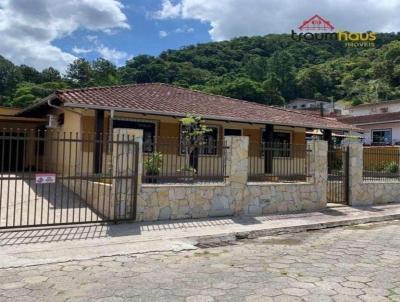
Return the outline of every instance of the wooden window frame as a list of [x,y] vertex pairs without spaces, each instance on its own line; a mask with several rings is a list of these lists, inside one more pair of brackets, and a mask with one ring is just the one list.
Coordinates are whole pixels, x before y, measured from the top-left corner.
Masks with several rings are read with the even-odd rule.
[[[158,120],[140,119],[136,118],[122,117],[117,116],[112,119],[111,120],[112,124],[115,121],[125,121],[132,122],[145,123],[154,124],[155,126],[154,139],[154,143],[153,141],[154,146],[153,150],[151,152],[145,151],[143,148],[143,153],[148,154],[150,154],[157,151],[157,147],[156,140],[158,136],[158,132],[159,122]],[[130,129],[134,129],[136,128],[132,128]]]

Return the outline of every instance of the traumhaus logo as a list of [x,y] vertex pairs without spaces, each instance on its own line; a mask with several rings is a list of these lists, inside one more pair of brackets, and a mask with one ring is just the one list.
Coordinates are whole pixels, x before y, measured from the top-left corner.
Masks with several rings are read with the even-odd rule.
[[301,25],[297,28],[301,31],[298,33],[292,29],[291,36],[293,40],[298,41],[335,41],[333,40],[344,42],[347,47],[374,47],[377,33],[371,32],[362,32],[340,31],[334,31],[335,28],[331,22],[327,20],[316,14],[307,20],[303,21]]

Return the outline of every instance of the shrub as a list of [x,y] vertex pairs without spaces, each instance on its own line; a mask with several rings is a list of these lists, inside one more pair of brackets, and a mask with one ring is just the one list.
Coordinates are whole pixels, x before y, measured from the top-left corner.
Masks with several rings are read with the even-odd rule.
[[399,166],[396,162],[392,161],[392,162],[387,163],[384,168],[385,173],[386,172],[393,173],[398,173],[399,171]]
[[154,152],[150,154],[149,154],[148,158],[144,161],[144,167],[148,175],[158,175],[158,174],[160,171],[162,164],[163,160],[163,156],[161,152]]

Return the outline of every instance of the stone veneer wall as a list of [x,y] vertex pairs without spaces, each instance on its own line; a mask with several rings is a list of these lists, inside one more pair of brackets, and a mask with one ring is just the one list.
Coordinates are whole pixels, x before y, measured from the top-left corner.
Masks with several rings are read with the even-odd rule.
[[248,147],[249,141],[248,137],[225,137],[228,148],[227,152],[226,165],[228,178],[225,183],[213,184],[144,184],[140,186],[137,201],[137,221],[147,221],[190,218],[197,218],[236,215],[259,215],[270,213],[320,209],[326,207],[327,145],[325,141],[315,141],[311,142],[313,157],[311,161],[311,169],[313,177],[306,183],[247,183],[248,165]]
[[389,182],[385,181],[363,181],[363,147],[361,143],[350,143],[349,146],[350,157],[349,168],[349,197],[350,205],[358,206],[396,202],[400,202],[400,181],[394,181]]

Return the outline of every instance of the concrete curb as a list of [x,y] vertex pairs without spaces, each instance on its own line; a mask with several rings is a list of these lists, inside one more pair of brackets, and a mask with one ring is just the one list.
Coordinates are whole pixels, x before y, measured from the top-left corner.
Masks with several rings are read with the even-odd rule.
[[372,223],[382,222],[387,221],[400,220],[400,214],[394,214],[392,215],[376,216],[367,218],[347,219],[338,221],[322,223],[308,224],[293,226],[274,228],[268,228],[259,230],[240,232],[227,233],[215,235],[203,236],[195,236],[184,238],[192,244],[196,246],[199,245],[209,245],[216,244],[220,242],[231,242],[244,239],[252,239],[260,237],[303,232],[332,228]]

